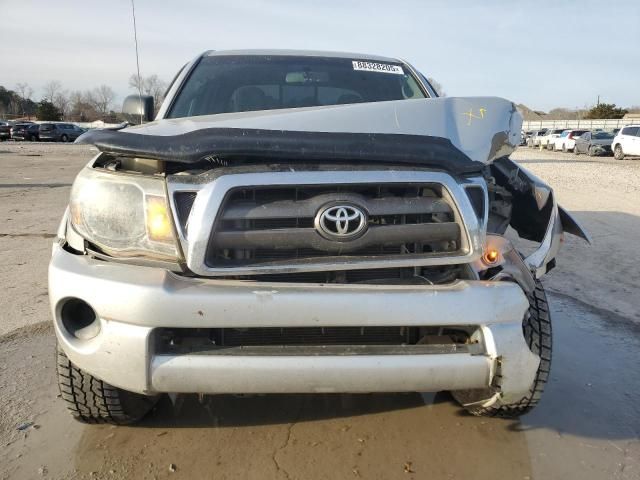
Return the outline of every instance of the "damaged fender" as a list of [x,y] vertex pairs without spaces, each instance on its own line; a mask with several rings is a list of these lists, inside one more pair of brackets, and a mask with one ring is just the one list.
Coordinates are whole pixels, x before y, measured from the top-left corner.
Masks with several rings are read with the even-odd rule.
[[537,249],[523,260],[539,279],[555,265],[555,258],[560,248],[564,232],[577,236],[591,244],[591,237],[568,212],[557,204],[552,188],[547,184],[526,169],[505,157],[496,160],[491,166],[491,170],[498,184],[506,188],[513,196],[513,210],[510,224],[522,238],[541,243]]

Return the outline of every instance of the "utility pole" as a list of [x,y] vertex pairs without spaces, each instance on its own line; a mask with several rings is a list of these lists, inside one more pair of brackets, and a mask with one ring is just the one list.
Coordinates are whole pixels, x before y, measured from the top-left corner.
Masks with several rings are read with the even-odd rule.
[[597,106],[599,106],[600,100],[600,95],[598,95],[597,98]]

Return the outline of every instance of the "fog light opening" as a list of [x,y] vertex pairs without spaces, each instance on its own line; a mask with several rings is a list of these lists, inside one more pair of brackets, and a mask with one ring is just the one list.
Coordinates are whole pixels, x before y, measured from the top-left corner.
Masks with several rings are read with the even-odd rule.
[[70,335],[81,340],[88,340],[93,338],[99,334],[100,330],[100,323],[94,311],[89,304],[82,300],[75,298],[68,300],[63,304],[60,315],[63,326]]

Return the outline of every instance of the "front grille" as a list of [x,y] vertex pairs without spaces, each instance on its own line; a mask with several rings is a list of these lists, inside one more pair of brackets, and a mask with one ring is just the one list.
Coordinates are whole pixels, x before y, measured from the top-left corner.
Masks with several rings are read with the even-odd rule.
[[[226,197],[219,211],[210,240],[205,261],[208,267],[215,268],[309,264],[319,260],[326,262],[353,262],[356,269],[358,260],[392,259],[412,255],[416,257],[450,255],[461,252],[461,229],[456,217],[456,210],[441,184],[390,184],[366,185],[340,185],[281,187],[253,187],[232,190]],[[355,238],[344,240],[329,238],[318,231],[318,212],[328,206],[343,204],[353,205],[366,213],[366,228],[363,234]]]

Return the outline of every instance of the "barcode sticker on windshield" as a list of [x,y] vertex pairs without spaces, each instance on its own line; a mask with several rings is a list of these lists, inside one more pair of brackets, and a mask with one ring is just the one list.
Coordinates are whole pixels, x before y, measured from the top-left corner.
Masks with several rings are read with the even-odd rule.
[[388,73],[397,74],[405,74],[401,66],[388,64],[379,63],[363,61],[356,61],[352,61],[354,70]]

